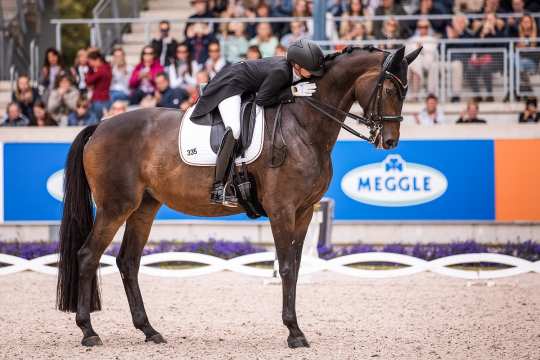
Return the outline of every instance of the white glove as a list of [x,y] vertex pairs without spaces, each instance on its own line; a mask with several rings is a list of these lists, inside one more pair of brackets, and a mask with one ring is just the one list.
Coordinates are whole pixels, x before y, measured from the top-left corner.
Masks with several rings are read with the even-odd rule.
[[292,86],[291,88],[293,96],[300,97],[311,97],[316,91],[317,87],[315,83],[309,82],[302,82]]

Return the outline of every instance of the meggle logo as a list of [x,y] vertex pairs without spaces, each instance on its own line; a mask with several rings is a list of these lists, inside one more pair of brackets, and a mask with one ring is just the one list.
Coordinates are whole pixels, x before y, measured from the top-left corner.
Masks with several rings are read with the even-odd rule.
[[52,174],[47,180],[46,186],[49,193],[52,197],[61,202],[63,201],[64,189],[63,191],[64,173],[64,168]]
[[439,171],[430,167],[413,163],[407,163],[398,155],[393,154],[386,157],[383,162],[370,164],[353,169],[344,176],[341,182],[341,188],[348,197],[360,202],[371,205],[393,207],[399,207],[423,204],[434,200],[444,194],[448,185],[446,177]]

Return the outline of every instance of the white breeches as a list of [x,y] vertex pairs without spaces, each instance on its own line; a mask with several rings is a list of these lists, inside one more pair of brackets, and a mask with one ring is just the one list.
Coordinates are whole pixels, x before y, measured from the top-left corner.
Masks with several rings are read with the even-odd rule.
[[223,100],[218,104],[218,108],[221,116],[224,122],[225,128],[230,127],[232,130],[234,138],[238,139],[240,135],[240,121],[241,101],[241,97],[239,94],[234,96],[230,97]]

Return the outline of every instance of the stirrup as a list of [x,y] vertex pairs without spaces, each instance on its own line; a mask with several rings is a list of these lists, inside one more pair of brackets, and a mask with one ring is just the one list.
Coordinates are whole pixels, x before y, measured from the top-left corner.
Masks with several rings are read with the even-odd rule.
[[[211,196],[210,199],[211,203],[228,207],[238,207],[238,200],[236,196],[227,194],[227,187],[233,184],[229,182],[224,185],[221,183],[215,183],[213,188],[211,192]],[[234,186],[233,189],[234,192]]]

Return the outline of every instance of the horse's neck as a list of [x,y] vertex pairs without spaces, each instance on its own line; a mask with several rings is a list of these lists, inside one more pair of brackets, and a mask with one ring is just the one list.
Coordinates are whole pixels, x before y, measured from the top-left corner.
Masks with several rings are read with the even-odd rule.
[[[329,70],[335,73],[330,73],[319,81],[319,100],[326,104],[345,112],[349,112],[355,100],[355,91],[354,86],[356,79],[368,71],[368,67],[334,64],[334,67],[343,66],[342,69],[333,68]],[[325,115],[312,108],[310,108],[314,125],[311,128],[311,137],[317,140],[326,151],[331,151],[336,142],[341,129],[341,125],[333,121]],[[345,121],[345,115],[336,114],[332,112],[340,121]],[[344,72],[343,68],[347,68]]]

